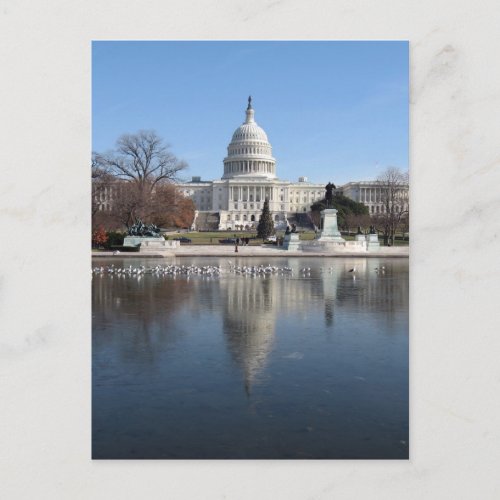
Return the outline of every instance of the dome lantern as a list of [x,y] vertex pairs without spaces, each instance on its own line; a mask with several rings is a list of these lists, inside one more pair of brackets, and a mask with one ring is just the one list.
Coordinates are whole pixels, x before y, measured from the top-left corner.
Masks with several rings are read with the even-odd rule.
[[248,104],[246,112],[246,118],[245,123],[255,123],[254,118],[254,111],[251,104],[252,99],[250,95],[248,99]]

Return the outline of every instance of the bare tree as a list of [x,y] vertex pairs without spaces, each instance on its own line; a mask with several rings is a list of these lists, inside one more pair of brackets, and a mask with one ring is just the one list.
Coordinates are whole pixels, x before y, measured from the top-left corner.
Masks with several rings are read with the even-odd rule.
[[151,222],[149,219],[149,195],[135,183],[131,182],[117,181],[115,188],[115,195],[111,207],[110,214],[114,220],[127,228],[131,227],[138,219],[143,219]]
[[161,227],[190,227],[194,218],[195,206],[192,200],[183,196],[174,184],[166,184],[157,185],[152,194],[148,205],[149,211],[148,219]]
[[393,244],[396,231],[403,218],[407,218],[409,211],[408,185],[409,177],[407,172],[403,172],[399,169],[395,167],[389,167],[377,178],[377,184],[380,190],[381,201],[383,205],[382,212],[373,217],[377,229],[382,231],[385,245]]
[[169,146],[153,131],[146,131],[142,130],[134,134],[124,134],[117,141],[115,150],[105,154],[95,154],[96,162],[108,172],[113,174],[116,178],[136,183],[142,190],[146,189],[151,191],[160,183],[176,180],[178,172],[186,168],[187,164],[179,159],[169,151]]
[[345,216],[345,225],[349,234],[352,228],[356,229],[359,227],[363,229],[367,230],[371,224],[371,220],[370,215],[366,214],[358,214],[350,213]]
[[[139,218],[160,225],[189,226],[194,216],[194,206],[191,200],[186,200],[173,184],[179,172],[188,166],[185,162],[177,159],[170,151],[168,145],[153,131],[140,131],[135,134],[125,134],[118,139],[114,150],[105,154],[93,153],[92,160],[92,179],[93,183],[92,204],[93,215],[97,213],[101,221],[108,215],[114,223],[130,227]],[[106,210],[102,210],[104,201]],[[112,221],[104,225],[113,225]]]
[[403,239],[404,242],[409,232],[409,211],[408,209],[407,213],[402,215],[401,220],[399,226],[399,230],[401,231]]

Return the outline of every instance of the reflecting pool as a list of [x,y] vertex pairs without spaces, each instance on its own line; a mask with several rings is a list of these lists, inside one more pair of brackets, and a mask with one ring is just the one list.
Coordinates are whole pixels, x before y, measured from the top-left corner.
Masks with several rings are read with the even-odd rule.
[[[159,275],[154,273],[141,276],[94,275],[92,279],[93,324],[92,340],[93,458],[299,458],[408,458],[408,259],[391,258],[233,258],[231,263],[225,258],[185,258],[167,259],[93,259],[93,266],[146,267],[169,265],[221,266],[221,275]],[[251,276],[230,271],[236,266],[258,266],[262,264],[294,270]]]

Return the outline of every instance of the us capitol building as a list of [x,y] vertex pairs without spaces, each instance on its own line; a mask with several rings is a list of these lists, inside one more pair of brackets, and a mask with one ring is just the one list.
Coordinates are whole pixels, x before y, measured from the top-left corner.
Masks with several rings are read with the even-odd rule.
[[[325,196],[325,185],[308,182],[307,177],[299,177],[298,183],[279,179],[276,174],[276,161],[272,153],[272,147],[265,132],[256,122],[251,97],[249,97],[245,121],[235,131],[227,149],[227,156],[223,159],[224,173],[220,180],[204,181],[199,177],[193,177],[191,182],[177,184],[183,195],[192,199],[196,208],[196,214],[192,229],[251,229],[257,227],[265,199],[269,199],[269,206],[276,229],[282,229],[293,222],[301,226],[312,225],[308,215],[311,205]],[[376,182],[352,182],[336,190],[352,199],[363,203],[368,206],[370,213],[379,213],[382,209],[379,189]]]

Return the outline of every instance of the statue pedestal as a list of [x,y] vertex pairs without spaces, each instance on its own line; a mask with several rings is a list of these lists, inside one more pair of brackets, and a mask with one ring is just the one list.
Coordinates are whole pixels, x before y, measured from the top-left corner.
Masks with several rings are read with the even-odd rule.
[[170,240],[166,240],[162,237],[131,236],[127,236],[124,240],[123,246],[128,247],[135,247],[140,245],[140,252],[155,251],[163,251],[173,249],[179,247],[180,243],[177,241]]
[[355,241],[366,241],[366,236],[363,234],[356,234],[355,237]]
[[321,212],[321,221],[320,226],[321,232],[318,241],[328,243],[345,243],[345,240],[341,236],[337,223],[337,209],[326,209]]
[[299,250],[300,241],[299,234],[297,233],[288,233],[290,234],[285,234],[283,242],[283,247],[285,250],[294,251]]
[[378,239],[378,235],[376,234],[368,234],[367,237],[367,250],[370,251],[375,251],[379,250],[380,246]]

